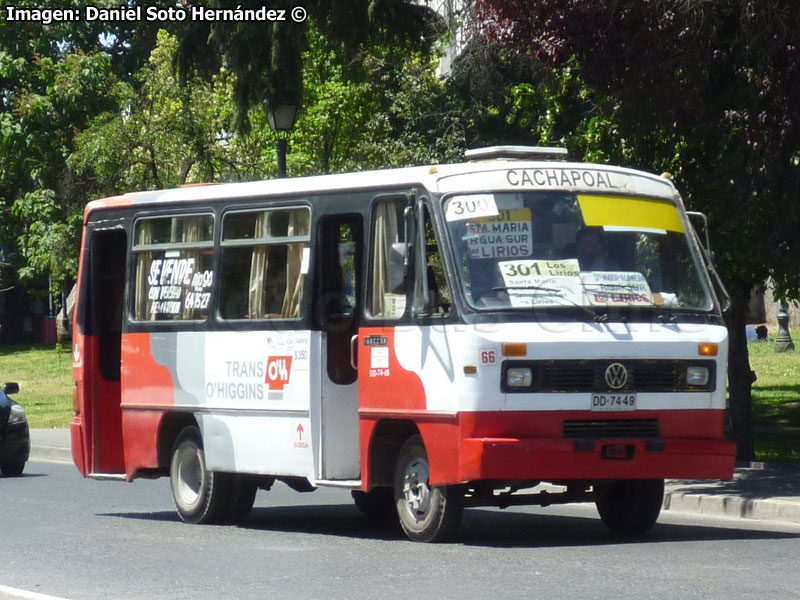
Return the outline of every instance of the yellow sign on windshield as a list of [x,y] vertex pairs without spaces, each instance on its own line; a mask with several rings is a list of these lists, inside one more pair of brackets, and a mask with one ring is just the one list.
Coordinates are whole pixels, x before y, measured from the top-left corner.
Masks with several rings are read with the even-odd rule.
[[681,233],[685,232],[677,208],[671,202],[659,200],[641,198],[599,195],[578,195],[578,200],[586,226],[627,227],[633,229],[655,229]]

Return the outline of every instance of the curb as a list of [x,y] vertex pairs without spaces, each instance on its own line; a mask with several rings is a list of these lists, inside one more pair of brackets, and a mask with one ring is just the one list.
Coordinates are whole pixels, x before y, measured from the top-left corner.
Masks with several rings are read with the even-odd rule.
[[800,523],[800,502],[775,499],[747,499],[742,497],[729,495],[705,495],[672,491],[666,491],[664,499],[663,510],[718,517],[755,520],[776,521]]
[[31,445],[30,451],[29,460],[36,461],[66,463],[71,464],[73,461],[71,451],[72,450],[59,447],[35,445]]

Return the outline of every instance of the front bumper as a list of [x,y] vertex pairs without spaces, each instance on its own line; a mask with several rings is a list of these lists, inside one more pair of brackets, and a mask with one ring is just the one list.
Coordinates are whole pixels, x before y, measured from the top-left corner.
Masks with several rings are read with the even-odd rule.
[[466,438],[462,440],[461,481],[522,479],[548,481],[628,479],[732,479],[736,452],[735,444],[723,441],[687,439],[660,439],[638,440],[622,439],[580,440],[541,438]]

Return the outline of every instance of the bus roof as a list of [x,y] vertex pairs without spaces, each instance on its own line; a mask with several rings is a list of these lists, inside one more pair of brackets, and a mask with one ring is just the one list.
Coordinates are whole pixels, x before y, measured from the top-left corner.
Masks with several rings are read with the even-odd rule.
[[264,197],[294,197],[331,192],[374,190],[421,186],[431,193],[443,194],[511,191],[516,192],[544,190],[650,196],[673,200],[678,196],[671,181],[664,177],[630,169],[597,164],[523,160],[489,159],[479,161],[431,166],[413,167],[328,175],[277,179],[239,183],[196,185],[166,190],[136,192],[93,201],[87,205],[86,215],[98,209],[231,199],[243,200]]

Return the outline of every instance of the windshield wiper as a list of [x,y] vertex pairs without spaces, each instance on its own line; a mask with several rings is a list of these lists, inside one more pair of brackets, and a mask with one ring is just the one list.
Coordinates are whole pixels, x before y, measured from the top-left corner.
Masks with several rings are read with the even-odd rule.
[[543,296],[555,296],[565,300],[575,307],[579,308],[591,316],[594,321],[601,323],[606,322],[608,318],[608,313],[598,313],[586,306],[576,302],[564,294],[565,290],[542,286],[497,286],[492,288],[495,291],[522,290],[527,290],[539,292],[544,292]]

